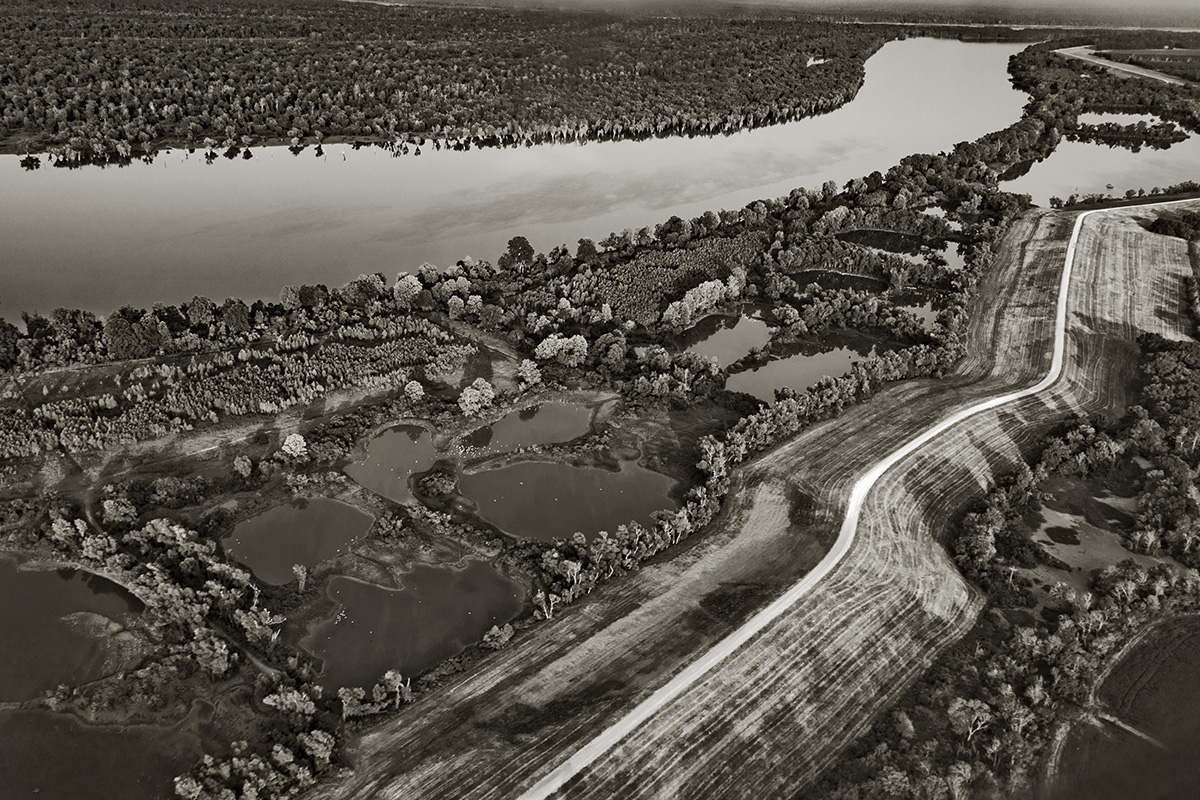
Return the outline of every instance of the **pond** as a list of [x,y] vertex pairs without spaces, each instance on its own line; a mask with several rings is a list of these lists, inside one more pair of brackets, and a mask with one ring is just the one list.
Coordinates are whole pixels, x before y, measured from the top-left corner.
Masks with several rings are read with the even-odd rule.
[[948,219],[946,210],[939,206],[931,206],[920,209],[922,213],[941,219],[945,220],[951,231],[958,232],[962,232],[962,225],[960,221]]
[[568,442],[588,432],[592,414],[591,407],[572,403],[548,402],[510,413],[495,423],[475,431],[466,438],[465,442],[469,447],[490,449],[501,452],[524,446]]
[[[121,587],[101,577],[75,570],[21,571],[11,562],[0,558],[0,690],[0,701],[31,700],[63,683],[75,685],[107,676],[129,666],[119,644],[119,634],[108,637],[128,615],[141,611],[141,603]],[[199,747],[180,730],[165,732],[158,729],[85,726],[67,715],[37,710],[0,710],[0,781],[4,796],[51,798],[58,800],[105,800],[116,796],[130,800],[151,800],[169,795],[172,777],[187,768],[199,756]]]
[[22,701],[37,697],[63,683],[76,684],[93,680],[116,671],[118,667],[110,662],[110,649],[103,638],[89,634],[86,615],[96,615],[120,622],[125,615],[140,610],[141,604],[124,589],[105,579],[85,572],[68,570],[30,572],[18,570],[11,562],[0,558],[0,642],[0,700]]
[[933,302],[929,299],[917,299],[910,299],[905,302],[896,301],[897,306],[906,310],[917,316],[924,324],[929,329],[936,322],[936,318],[939,311],[933,307]]
[[745,392],[769,404],[775,403],[775,390],[789,387],[799,392],[815,384],[825,377],[839,377],[849,372],[852,362],[860,360],[876,350],[874,344],[867,340],[866,344],[831,345],[821,341],[805,344],[799,353],[785,357],[778,358],[758,367],[733,374],[728,378],[725,388],[731,391]]
[[757,317],[745,315],[714,314],[702,319],[682,335],[682,342],[688,352],[715,359],[722,370],[747,355],[752,349],[762,347],[770,340],[772,328],[768,323]]
[[334,616],[313,626],[301,646],[325,662],[320,682],[329,689],[347,686],[371,687],[388,670],[397,669],[406,677],[413,677],[479,641],[493,625],[503,625],[520,614],[524,604],[524,590],[484,561],[470,561],[465,568],[419,566],[403,577],[403,588],[391,589],[342,576],[334,576],[327,588],[327,596],[338,605]]
[[349,544],[367,533],[374,521],[372,516],[354,507],[335,500],[320,497],[299,499],[289,504],[277,506],[239,523],[222,542],[230,556],[250,568],[256,577],[270,585],[284,585],[296,579],[292,567],[298,564],[311,568],[345,551]]
[[546,462],[527,462],[460,475],[460,492],[477,503],[479,515],[509,534],[549,542],[556,538],[570,538],[576,531],[591,536],[602,530],[613,531],[620,525],[635,521],[650,527],[654,511],[671,508],[675,505],[668,495],[675,483],[673,479],[630,462],[622,462],[620,472],[597,467],[582,467]]
[[965,265],[965,257],[960,253],[958,245],[953,242],[928,242],[922,237],[899,232],[882,230],[858,229],[837,233],[837,238],[855,245],[883,254],[907,256],[911,262],[923,260],[930,251],[936,252],[944,259],[951,270],[960,271]]
[[87,726],[66,715],[38,711],[0,711],[0,782],[7,798],[35,797],[39,800],[158,800],[173,796],[173,778],[190,768],[202,752],[197,735],[184,722],[177,731],[139,725],[125,728]]
[[1195,678],[1200,672],[1200,619],[1191,617],[1167,621],[1152,631],[1115,666],[1099,692],[1100,705],[1118,719],[1157,740],[1160,748],[1128,732],[1106,724],[1102,730],[1085,723],[1074,724],[1065,743],[1058,767],[1055,796],[1064,800],[1116,800],[1135,797],[1189,800],[1200,796],[1200,771],[1196,767],[1196,755],[1200,748],[1200,685]]
[[837,184],[889,168],[911,153],[936,153],[1016,122],[1028,97],[1010,86],[1006,61],[1024,45],[912,39],[889,42],[866,62],[865,84],[854,101],[826,115],[726,136],[458,151],[426,151],[420,156],[393,158],[381,149],[328,146],[322,159],[311,148],[294,157],[286,148],[255,148],[253,159],[205,163],[202,155],[175,150],[149,165],[137,162],[127,167],[22,170],[15,155],[0,157],[0,240],[6,244],[0,314],[16,321],[21,310],[48,312],[56,307],[83,307],[105,314],[125,304],[147,307],[156,301],[178,303],[198,294],[214,297],[277,298],[283,285],[305,283],[339,285],[363,272],[413,270],[425,260],[445,266],[467,255],[495,259],[514,235],[525,235],[537,250],[667,220],[673,213],[688,218],[834,180]]
[[432,467],[437,459],[430,432],[422,427],[411,425],[399,425],[388,429],[372,439],[368,446],[368,453],[365,461],[352,463],[346,467],[345,473],[365,488],[399,503],[408,503],[415,500],[409,488],[409,479],[412,474],[425,471]]

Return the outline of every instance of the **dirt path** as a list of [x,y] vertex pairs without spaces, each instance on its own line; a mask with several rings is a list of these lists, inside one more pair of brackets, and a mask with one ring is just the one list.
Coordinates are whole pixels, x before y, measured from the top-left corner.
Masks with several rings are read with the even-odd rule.
[[[568,760],[575,760],[530,796],[611,797],[785,797],[811,780],[950,643],[970,629],[982,602],[960,577],[938,539],[958,513],[1069,410],[1102,411],[1123,406],[1124,360],[1139,330],[1170,332],[1180,326],[1177,277],[1158,265],[1158,254],[1126,258],[1147,234],[1127,219],[1143,211],[1091,212],[1077,230],[1073,213],[1034,212],[1014,225],[981,289],[968,338],[968,357],[954,374],[940,381],[906,381],[738,470],[727,507],[710,532],[671,557],[603,589],[393,719],[365,733],[350,751],[357,768],[325,783],[315,794],[322,797],[508,798],[527,792]],[[856,533],[813,574],[843,525],[851,496],[860,510]],[[1074,229],[1077,258],[1065,313],[1062,308],[1063,267]],[[1062,374],[1053,385],[1044,381],[1058,363]],[[1115,247],[1119,257],[1099,257]]]

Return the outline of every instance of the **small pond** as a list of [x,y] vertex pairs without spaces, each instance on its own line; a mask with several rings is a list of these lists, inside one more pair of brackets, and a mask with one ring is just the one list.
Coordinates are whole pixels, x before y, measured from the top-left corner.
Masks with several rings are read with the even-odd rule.
[[1200,671],[1200,619],[1190,617],[1166,622],[1154,629],[1117,664],[1099,691],[1100,706],[1114,716],[1162,743],[1161,748],[1108,724],[1102,729],[1083,723],[1076,724],[1068,735],[1059,764],[1054,796],[1063,800],[1122,800],[1135,797],[1165,800],[1192,800],[1200,795],[1200,771],[1196,767],[1196,755],[1200,750],[1200,684],[1195,680]]
[[124,728],[87,726],[66,715],[32,710],[0,711],[0,782],[5,797],[45,800],[155,800],[173,796],[173,778],[188,770],[202,753],[195,733],[151,727],[135,726]]
[[888,283],[881,279],[864,275],[858,275],[826,270],[806,270],[790,275],[802,290],[814,283],[826,289],[833,290],[841,290],[845,289],[875,293],[881,292],[887,288]]
[[874,352],[875,346],[869,342],[864,346],[845,345],[833,346],[820,342],[804,345],[801,351],[793,355],[772,360],[761,366],[731,375],[727,380],[725,389],[744,392],[772,405],[775,401],[775,390],[787,387],[801,391],[815,384],[825,377],[840,377],[849,371],[852,363]]
[[897,306],[906,310],[914,314],[919,317],[927,328],[931,328],[936,321],[938,310],[933,308],[932,301],[927,299],[923,300],[918,300],[914,299],[906,303],[897,303]]
[[366,460],[348,465],[345,470],[348,475],[363,487],[399,503],[413,502],[413,498],[407,481],[412,474],[427,471],[437,459],[430,432],[421,427],[412,425],[398,425],[383,432],[370,441]]
[[272,508],[237,525],[223,541],[224,547],[231,557],[248,566],[259,579],[270,585],[282,585],[294,580],[293,565],[300,564],[310,568],[344,551],[349,544],[367,533],[374,521],[372,516],[347,504],[326,498],[306,498]]
[[956,232],[961,232],[962,228],[961,222],[957,220],[952,220],[948,219],[946,209],[935,205],[921,209],[921,212],[930,216],[945,220],[951,231]]
[[327,596],[339,606],[334,616],[311,627],[301,646],[325,662],[321,683],[327,687],[360,686],[370,689],[386,670],[397,669],[406,677],[415,676],[479,641],[493,625],[503,625],[517,616],[524,606],[524,590],[483,561],[472,561],[464,568],[420,566],[404,576],[401,589],[390,589],[343,576],[334,576],[327,588]]
[[921,252],[925,241],[922,237],[901,232],[879,229],[854,229],[840,232],[835,236],[839,240],[878,251],[915,256]]
[[747,355],[752,349],[764,346],[770,340],[772,327],[760,318],[744,315],[715,314],[703,318],[682,335],[682,343],[688,352],[715,359],[721,368],[725,368]]
[[585,405],[557,402],[548,402],[510,413],[495,423],[471,433],[464,441],[469,447],[486,448],[501,452],[524,446],[568,442],[588,432],[593,409]]
[[935,252],[942,256],[949,268],[955,271],[961,270],[965,265],[965,260],[955,243],[928,242],[920,236],[892,231],[868,229],[849,230],[837,234],[837,238],[855,245],[872,250],[882,255],[897,255],[913,261],[924,261],[927,253]]
[[90,633],[87,621],[105,617],[119,622],[125,614],[140,610],[141,604],[121,587],[105,579],[85,572],[69,570],[34,572],[18,570],[11,562],[0,559],[0,672],[0,700],[21,701],[34,698],[62,683],[74,684],[94,680],[116,670],[109,662],[110,650],[103,639]]
[[622,463],[619,473],[599,467],[580,467],[548,462],[523,462],[500,468],[460,475],[460,492],[477,503],[480,516],[511,535],[547,541],[569,537],[577,531],[590,537],[602,530],[613,531],[621,524],[636,521],[648,526],[652,524],[653,511],[675,507],[668,495],[675,480],[630,461]]

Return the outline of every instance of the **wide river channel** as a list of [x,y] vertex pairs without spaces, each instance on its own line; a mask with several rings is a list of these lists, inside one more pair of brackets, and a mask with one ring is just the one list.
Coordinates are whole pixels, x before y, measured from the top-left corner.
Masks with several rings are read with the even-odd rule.
[[692,218],[706,211],[739,208],[752,201],[884,171],[910,153],[942,151],[1015,122],[1027,97],[1010,86],[1005,65],[1021,45],[919,39],[889,42],[867,62],[865,84],[854,101],[826,115],[726,136],[458,151],[423,150],[423,155],[397,157],[375,147],[328,146],[320,159],[311,147],[295,157],[286,148],[256,148],[252,160],[205,159],[179,150],[124,167],[21,170],[17,156],[0,156],[0,238],[5,248],[0,314],[15,320],[22,310],[46,313],[56,307],[81,307],[105,314],[121,306],[184,301],[199,293],[210,297],[277,298],[282,285],[304,283],[341,284],[363,272],[413,270],[426,260],[444,267],[467,255],[496,259],[512,236],[525,235],[538,250],[664,221],[673,214]]

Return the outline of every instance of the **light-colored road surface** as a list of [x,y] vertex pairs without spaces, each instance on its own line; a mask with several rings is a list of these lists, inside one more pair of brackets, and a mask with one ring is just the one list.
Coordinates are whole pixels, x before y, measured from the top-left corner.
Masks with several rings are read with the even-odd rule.
[[957,412],[931,427],[880,461],[854,485],[836,544],[819,565],[794,586],[632,710],[628,715],[610,727],[578,751],[522,795],[522,800],[542,800],[558,792],[564,784],[627,736],[669,702],[692,686],[701,677],[744,645],[806,595],[838,565],[851,548],[858,529],[861,511],[868,494],[887,471],[949,429],[981,413],[1037,394],[1050,388],[1061,377],[1066,346],[1067,302],[1079,233],[1085,219],[1095,212],[1087,211],[1077,216],[1068,245],[1058,293],[1052,362],[1046,376],[1035,385],[981,402]]
[[1105,68],[1109,70],[1177,85],[1190,86],[1195,84],[1182,78],[1135,65],[1114,61],[1098,56],[1087,46],[1073,47],[1053,51],[1059,54],[1078,59]]

